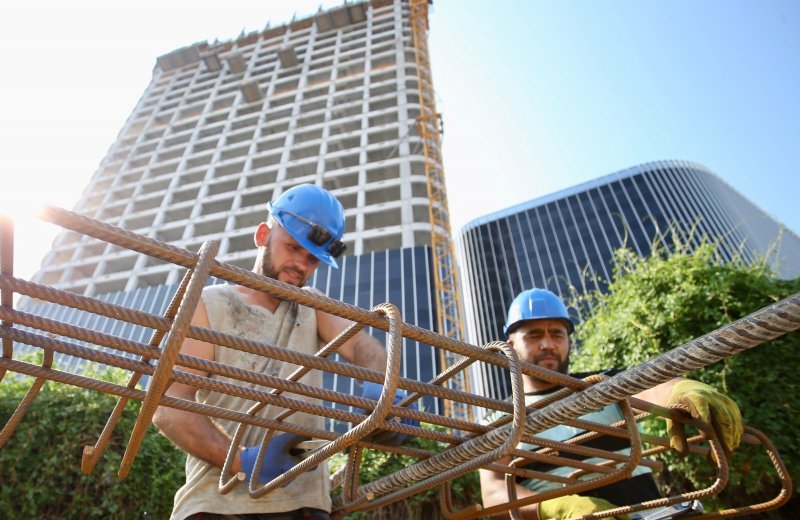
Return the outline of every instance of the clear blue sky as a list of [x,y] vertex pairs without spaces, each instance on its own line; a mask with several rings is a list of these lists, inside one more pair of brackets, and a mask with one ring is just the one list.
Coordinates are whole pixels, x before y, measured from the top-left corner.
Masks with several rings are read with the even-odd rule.
[[[643,1],[435,0],[430,19],[430,46],[438,107],[444,118],[444,160],[454,230],[475,218],[643,162],[665,159],[686,159],[704,164],[795,232],[800,231],[800,101],[800,2],[763,0]],[[55,228],[27,222],[23,213],[46,202],[72,207],[148,83],[156,56],[198,41],[235,38],[241,30],[260,30],[269,19],[275,25],[341,2],[230,0],[224,4],[203,0],[141,1],[134,5],[52,1],[4,3],[0,9],[0,65],[5,75],[0,87],[0,165],[3,184],[1,211],[18,215],[17,274],[29,278],[50,245]]]
[[800,2],[792,1],[602,1],[436,2],[430,25],[434,78],[445,123],[445,166],[456,227],[463,225],[462,214],[469,219],[640,163],[664,159],[685,159],[705,164],[734,187],[796,232],[800,232],[800,100]]

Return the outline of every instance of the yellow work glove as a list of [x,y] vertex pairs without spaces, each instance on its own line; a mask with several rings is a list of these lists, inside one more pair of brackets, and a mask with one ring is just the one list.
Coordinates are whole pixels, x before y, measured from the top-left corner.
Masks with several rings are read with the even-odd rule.
[[[683,380],[674,384],[668,405],[682,404],[688,407],[692,417],[701,419],[711,425],[722,445],[726,456],[730,458],[732,451],[739,446],[743,433],[742,418],[738,406],[732,399],[706,384],[690,380]],[[685,456],[688,451],[688,445],[682,424],[667,420],[667,427],[671,446]]]
[[[610,509],[617,507],[604,499],[574,495],[569,495],[545,501],[539,504],[539,516],[540,520],[560,520],[574,518],[578,518],[589,514]],[[620,520],[626,520],[630,517],[626,515],[621,515],[613,517]]]

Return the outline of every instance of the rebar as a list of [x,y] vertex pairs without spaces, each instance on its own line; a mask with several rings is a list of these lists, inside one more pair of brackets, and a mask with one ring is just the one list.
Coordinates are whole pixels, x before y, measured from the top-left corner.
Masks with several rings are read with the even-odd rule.
[[[341,494],[334,499],[335,515],[378,508],[440,485],[442,510],[448,519],[463,519],[512,511],[527,504],[596,487],[627,477],[637,466],[661,467],[652,456],[671,449],[667,439],[640,434],[636,422],[647,416],[667,418],[696,426],[702,433],[688,440],[691,453],[716,454],[718,478],[709,488],[591,515],[597,519],[720,492],[727,479],[728,467],[711,427],[692,418],[680,407],[666,408],[634,398],[635,394],[800,328],[800,293],[790,297],[609,379],[597,376],[581,380],[519,360],[513,348],[502,341],[478,347],[403,322],[396,308],[386,303],[366,310],[214,260],[217,245],[207,241],[197,254],[58,208],[45,208],[44,218],[68,229],[184,267],[189,271],[162,317],[13,277],[13,226],[9,220],[0,221],[0,337],[3,345],[0,360],[0,380],[9,371],[35,378],[31,387],[0,433],[0,448],[10,440],[45,381],[63,383],[119,397],[95,445],[85,447],[81,467],[88,474],[97,463],[130,399],[143,402],[119,469],[121,479],[136,468],[134,461],[145,431],[159,405],[239,423],[220,477],[220,492],[227,492],[244,481],[243,474],[229,475],[245,427],[264,429],[257,467],[274,432],[287,432],[329,441],[287,472],[264,484],[249,482],[249,494],[255,497],[269,493],[338,453],[348,452]],[[209,275],[350,320],[353,324],[313,356],[190,324],[204,284]],[[12,305],[14,292],[153,330],[147,344],[15,310]],[[506,474],[510,502],[483,509],[478,504],[456,512],[449,488],[453,479],[479,468]],[[287,378],[274,377],[179,353],[185,337],[300,366]],[[510,370],[512,386],[512,400],[503,401],[448,388],[446,383],[477,360]],[[328,358],[345,342],[368,325],[387,332],[388,365],[384,372],[359,367]],[[429,345],[448,359],[464,356],[427,382],[399,377],[401,348],[403,338]],[[743,442],[762,445],[782,483],[781,492],[771,501],[705,516],[714,518],[756,513],[779,507],[789,498],[793,485],[774,447],[759,431],[748,428]],[[377,401],[298,382],[311,369],[385,385]],[[166,388],[175,382],[251,400],[255,404],[245,413],[167,396]],[[53,366],[54,353],[75,356],[100,366],[121,368],[131,373],[126,386],[56,370]],[[365,449],[408,455],[418,462],[365,485],[358,480]],[[424,396],[445,400],[446,410],[468,405],[506,414],[488,425],[460,417],[447,417],[406,407]],[[437,450],[382,445],[368,439],[377,428],[436,441]],[[532,376],[565,387],[526,409],[522,399],[522,375]],[[343,435],[284,421],[298,411],[351,424],[350,430]],[[517,499],[512,484],[517,477],[555,481],[560,487],[529,498]],[[597,424],[580,417],[614,403],[622,408],[624,420],[614,425]],[[605,434],[630,441],[631,453],[622,454],[590,447],[584,444]],[[567,441],[550,441],[538,434],[562,422],[587,432]],[[42,365],[13,359],[15,341],[43,350]],[[556,476],[526,468],[532,461],[574,468],[568,476]],[[361,409],[361,414],[281,395],[285,392]],[[266,404],[284,409],[273,419],[255,415]],[[437,430],[403,424],[388,417],[410,419],[438,426]],[[398,387],[410,393],[401,403],[392,404]],[[136,388],[142,376],[152,377],[147,391]],[[595,463],[562,456],[568,453],[601,460]],[[521,441],[540,447],[532,452],[516,448]],[[185,369],[209,374],[203,377]]]

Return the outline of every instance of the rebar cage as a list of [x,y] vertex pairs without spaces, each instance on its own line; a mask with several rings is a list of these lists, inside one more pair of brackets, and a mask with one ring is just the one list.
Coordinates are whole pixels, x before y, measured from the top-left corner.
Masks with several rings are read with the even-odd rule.
[[[13,225],[9,219],[0,223],[0,336],[2,340],[0,383],[8,371],[33,377],[30,389],[0,432],[0,448],[7,443],[46,380],[118,396],[118,401],[95,445],[84,447],[81,469],[89,474],[97,463],[130,399],[143,402],[117,473],[122,478],[135,469],[134,459],[158,405],[172,407],[238,423],[218,485],[222,494],[243,483],[254,498],[271,492],[338,453],[346,453],[346,466],[332,477],[335,491],[334,516],[379,508],[437,486],[441,488],[441,505],[446,519],[469,519],[506,512],[517,519],[519,507],[560,496],[579,493],[630,477],[636,467],[661,468],[657,455],[670,449],[668,439],[640,433],[637,423],[647,417],[668,418],[696,427],[698,434],[689,439],[690,450],[715,462],[717,478],[709,488],[593,514],[584,518],[604,518],[711,496],[725,488],[730,470],[711,426],[691,417],[682,406],[666,408],[632,397],[640,392],[800,328],[800,292],[613,377],[595,376],[580,380],[518,359],[511,346],[500,341],[479,347],[404,323],[396,307],[383,303],[368,311],[216,260],[217,244],[206,241],[196,254],[56,207],[45,207],[41,218],[71,231],[187,268],[187,273],[163,315],[152,314],[16,278],[13,274]],[[205,283],[210,276],[351,320],[353,325],[311,357],[276,345],[252,341],[190,324]],[[274,432],[290,432],[325,441],[294,467],[263,486],[229,470],[245,427],[263,430],[262,452]],[[150,341],[146,344],[13,309],[13,293],[152,329]],[[286,379],[245,370],[179,353],[187,337],[301,366]],[[452,480],[481,468],[505,474],[510,501],[485,509],[479,503],[455,512],[449,485]],[[367,326],[386,331],[387,366],[383,373],[330,359],[340,346]],[[448,380],[464,376],[470,364],[480,361],[508,369],[512,384],[512,398],[503,401],[450,388]],[[425,383],[400,376],[402,338],[416,340],[459,360]],[[751,514],[778,508],[790,498],[793,484],[774,446],[760,431],[746,426],[743,442],[762,446],[783,485],[776,497],[764,503],[702,515],[711,518]],[[298,380],[312,369],[385,385],[377,401],[302,383]],[[222,409],[164,395],[172,381],[237,396],[253,403],[247,413]],[[371,482],[359,482],[359,469],[364,449],[404,454],[417,462]],[[70,355],[104,367],[116,367],[131,373],[125,386],[53,368],[54,353]],[[469,407],[486,412],[503,412],[497,421],[484,423],[407,408],[425,395],[447,402],[446,409]],[[441,448],[432,451],[403,446],[388,446],[370,440],[370,435],[379,429],[430,439]],[[559,384],[563,389],[526,408],[522,393],[522,374]],[[345,434],[295,425],[284,420],[295,413],[314,414],[352,425]],[[553,489],[518,500],[514,485],[518,477],[548,480],[557,484]],[[613,425],[597,424],[580,417],[615,402],[620,406],[625,420]],[[549,441],[538,434],[560,423],[579,427],[587,432],[566,442]],[[624,439],[631,447],[625,454],[585,446],[600,435]],[[15,358],[15,343],[42,349],[41,365]],[[564,477],[526,469],[534,461],[571,469]],[[285,392],[365,410],[357,413],[283,396]],[[183,367],[223,376],[238,382],[259,385],[259,390],[189,373]],[[257,416],[258,411],[268,404],[285,410],[273,420]],[[436,428],[409,426],[396,418],[412,419]],[[408,397],[393,405],[395,389],[407,391]],[[517,449],[520,441],[539,447],[533,451]],[[590,457],[591,462],[563,455]],[[142,377],[150,378],[143,390]],[[497,463],[511,457],[511,464]]]

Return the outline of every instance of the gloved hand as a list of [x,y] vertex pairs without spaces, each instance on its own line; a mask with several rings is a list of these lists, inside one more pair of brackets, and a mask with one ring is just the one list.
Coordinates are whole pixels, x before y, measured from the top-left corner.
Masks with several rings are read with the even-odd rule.
[[[739,446],[743,433],[741,414],[737,404],[731,399],[710,386],[700,382],[689,380],[683,380],[674,384],[668,405],[681,404],[686,405],[689,409],[692,417],[700,419],[711,424],[723,446],[726,456],[730,459],[731,453]],[[682,454],[688,453],[688,446],[684,429],[682,424],[668,420],[667,425],[671,446]]]
[[[380,430],[367,437],[370,441],[393,446],[397,446],[402,444],[412,437],[402,433],[384,430]],[[383,385],[367,381],[364,381],[361,397],[377,401],[383,389]],[[406,397],[406,393],[398,389],[393,400],[393,404],[396,405]],[[412,426],[419,426],[419,421],[406,418],[400,418],[400,423]],[[409,409],[418,410],[416,402],[406,407]],[[390,414],[387,418],[392,416]]]
[[[544,501],[539,504],[539,516],[540,520],[557,520],[581,517],[593,513],[610,509],[617,507],[604,499],[574,495],[569,495]],[[626,515],[619,515],[611,518],[626,520],[630,517]]]
[[[299,463],[301,459],[289,452],[298,444],[311,438],[291,433],[276,433],[271,437],[258,474],[258,482],[265,484],[287,471]],[[251,480],[256,459],[260,446],[243,447],[240,457],[241,463],[241,471],[245,471],[247,482]]]

